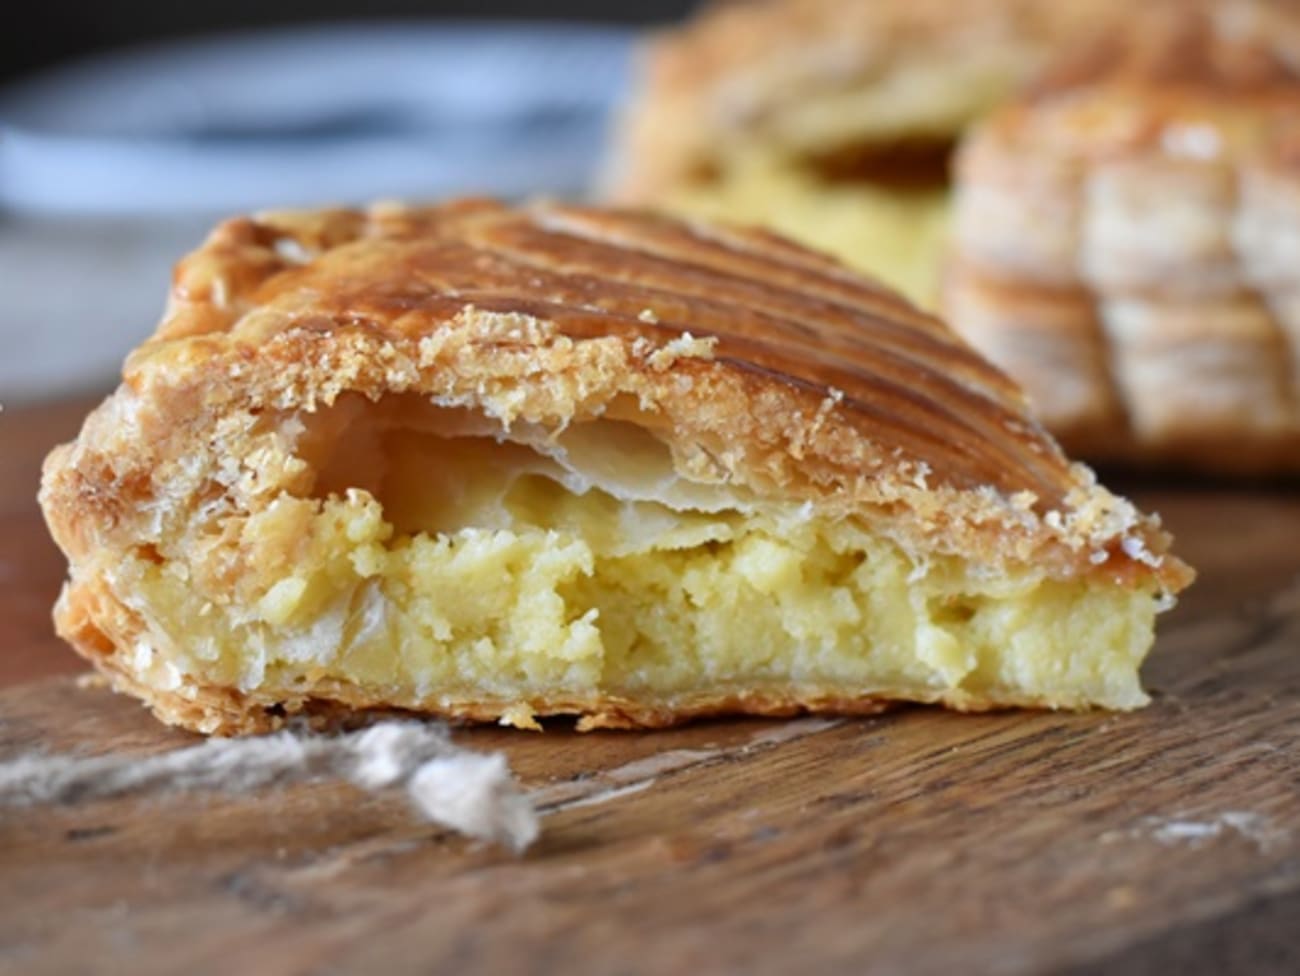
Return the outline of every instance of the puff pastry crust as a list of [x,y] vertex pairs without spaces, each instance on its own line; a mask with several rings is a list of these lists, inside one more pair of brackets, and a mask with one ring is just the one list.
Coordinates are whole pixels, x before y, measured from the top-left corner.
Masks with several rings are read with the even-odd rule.
[[1296,12],[1285,5],[1223,5],[1175,19],[1137,13],[1132,30],[1099,42],[1058,66],[1026,97],[997,111],[969,135],[958,158],[953,247],[945,311],[955,326],[1024,384],[1042,418],[1070,446],[1095,458],[1165,460],[1221,471],[1300,471],[1300,330],[1294,298],[1300,283],[1295,256],[1300,227],[1296,198],[1300,177],[1291,152],[1300,118],[1300,75],[1289,52],[1300,31]]
[[[525,725],[546,714],[578,714],[584,726],[655,726],[720,712],[871,711],[900,698],[962,707],[1140,705],[1135,669],[1149,646],[1154,604],[1191,580],[1156,522],[1099,486],[1028,417],[1020,391],[937,320],[830,260],[774,237],[623,212],[543,203],[516,209],[476,199],[437,206],[265,214],[227,221],[177,267],[169,305],[157,332],[127,360],[122,385],[46,463],[40,499],[55,538],[70,560],[70,578],[56,610],[57,629],[120,688],[145,700],[163,720],[210,733],[259,732],[294,714],[338,717],[389,708]],[[897,640],[903,675],[923,641],[921,678],[866,682],[860,659],[834,657],[876,624],[849,605],[854,594],[888,616],[927,580],[936,585],[935,619]],[[1019,616],[1048,593],[1053,631],[1078,616],[1084,646],[1012,649],[994,640],[983,663],[951,635],[975,618],[1012,641]],[[791,660],[764,660],[761,646],[732,647],[746,620],[786,612]],[[652,644],[673,605],[694,628],[694,642]],[[743,599],[742,609],[707,633],[700,620],[714,602]],[[1116,635],[1108,607],[1137,607],[1135,629]],[[506,469],[523,496],[478,492]],[[979,605],[954,603],[958,576],[983,589]],[[798,634],[842,613],[834,641]],[[1121,657],[1111,685],[1092,650]],[[1023,671],[987,671],[1005,651]],[[897,599],[871,588],[888,579]]]

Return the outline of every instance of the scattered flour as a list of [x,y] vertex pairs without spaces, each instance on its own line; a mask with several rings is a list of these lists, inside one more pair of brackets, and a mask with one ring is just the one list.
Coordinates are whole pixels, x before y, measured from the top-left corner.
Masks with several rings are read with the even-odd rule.
[[84,757],[60,755],[28,755],[0,764],[0,806],[25,806],[54,803],[69,804],[91,799],[195,791],[216,791],[233,794],[335,776],[371,791],[402,786],[424,818],[475,838],[494,841],[521,852],[535,840],[540,828],[531,800],[518,789],[502,754],[477,754],[454,745],[444,727],[409,721],[386,721],[360,731],[335,735],[320,735],[294,730],[241,739],[211,739],[197,746],[146,757],[111,755]]

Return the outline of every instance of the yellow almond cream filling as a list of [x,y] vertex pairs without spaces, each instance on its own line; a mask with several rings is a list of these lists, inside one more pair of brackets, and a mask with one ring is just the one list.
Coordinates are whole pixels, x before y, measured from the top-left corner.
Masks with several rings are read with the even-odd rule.
[[898,190],[866,182],[828,184],[793,162],[760,158],[739,160],[716,182],[702,187],[676,189],[665,202],[669,208],[686,215],[766,226],[795,240],[831,254],[891,285],[923,308],[932,309],[937,306],[940,270],[948,223],[949,191],[945,188]]
[[1155,594],[1129,591],[1100,577],[1061,582],[1029,568],[997,573],[950,556],[920,563],[861,523],[825,519],[796,506],[754,512],[677,510],[657,501],[619,499],[595,486],[578,493],[545,475],[491,459],[509,458],[511,445],[413,435],[389,440],[384,488],[348,488],[319,497],[281,496],[263,511],[227,517],[218,538],[237,586],[221,586],[183,558],[130,557],[115,572],[150,634],[134,666],[157,681],[216,683],[265,694],[303,695],[341,687],[392,705],[415,707],[487,701],[528,709],[545,700],[624,696],[669,707],[713,694],[790,691],[843,698],[884,695],[935,701],[1131,707],[1145,702],[1136,671],[1153,637]]

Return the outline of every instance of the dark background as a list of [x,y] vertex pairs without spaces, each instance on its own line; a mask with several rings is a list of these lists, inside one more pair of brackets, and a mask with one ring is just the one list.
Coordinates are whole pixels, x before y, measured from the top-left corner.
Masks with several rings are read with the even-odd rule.
[[673,21],[695,5],[691,0],[450,0],[381,0],[365,4],[335,0],[188,0],[32,0],[18,8],[10,7],[0,32],[0,83],[79,56],[169,38],[249,28],[283,26],[299,23],[397,19],[463,18],[467,19],[518,18],[553,20],[589,20],[613,23],[652,23]]

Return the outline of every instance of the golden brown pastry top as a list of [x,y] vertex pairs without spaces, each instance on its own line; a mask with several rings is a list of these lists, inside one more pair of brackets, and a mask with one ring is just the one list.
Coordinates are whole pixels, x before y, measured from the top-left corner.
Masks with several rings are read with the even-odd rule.
[[[136,518],[119,496],[157,497],[162,477],[183,478],[225,414],[315,409],[349,390],[374,398],[403,391],[483,412],[507,425],[522,422],[554,429],[599,416],[633,420],[669,443],[679,469],[691,477],[740,485],[757,496],[811,502],[825,510],[894,524],[901,534],[991,562],[1042,560],[1063,576],[1095,572],[1151,578],[1174,590],[1188,579],[1156,524],[1098,486],[1028,417],[1019,390],[936,320],[829,259],[764,233],[691,225],[639,214],[551,204],[512,209],[489,201],[467,200],[431,207],[270,214],[228,221],[177,267],[170,306],[156,335],[127,360],[124,388],[90,420],[80,440],[47,461],[47,508],[100,505],[99,526]],[[66,550],[76,551],[78,529],[54,525]],[[274,478],[261,469],[251,492],[273,490]]]

